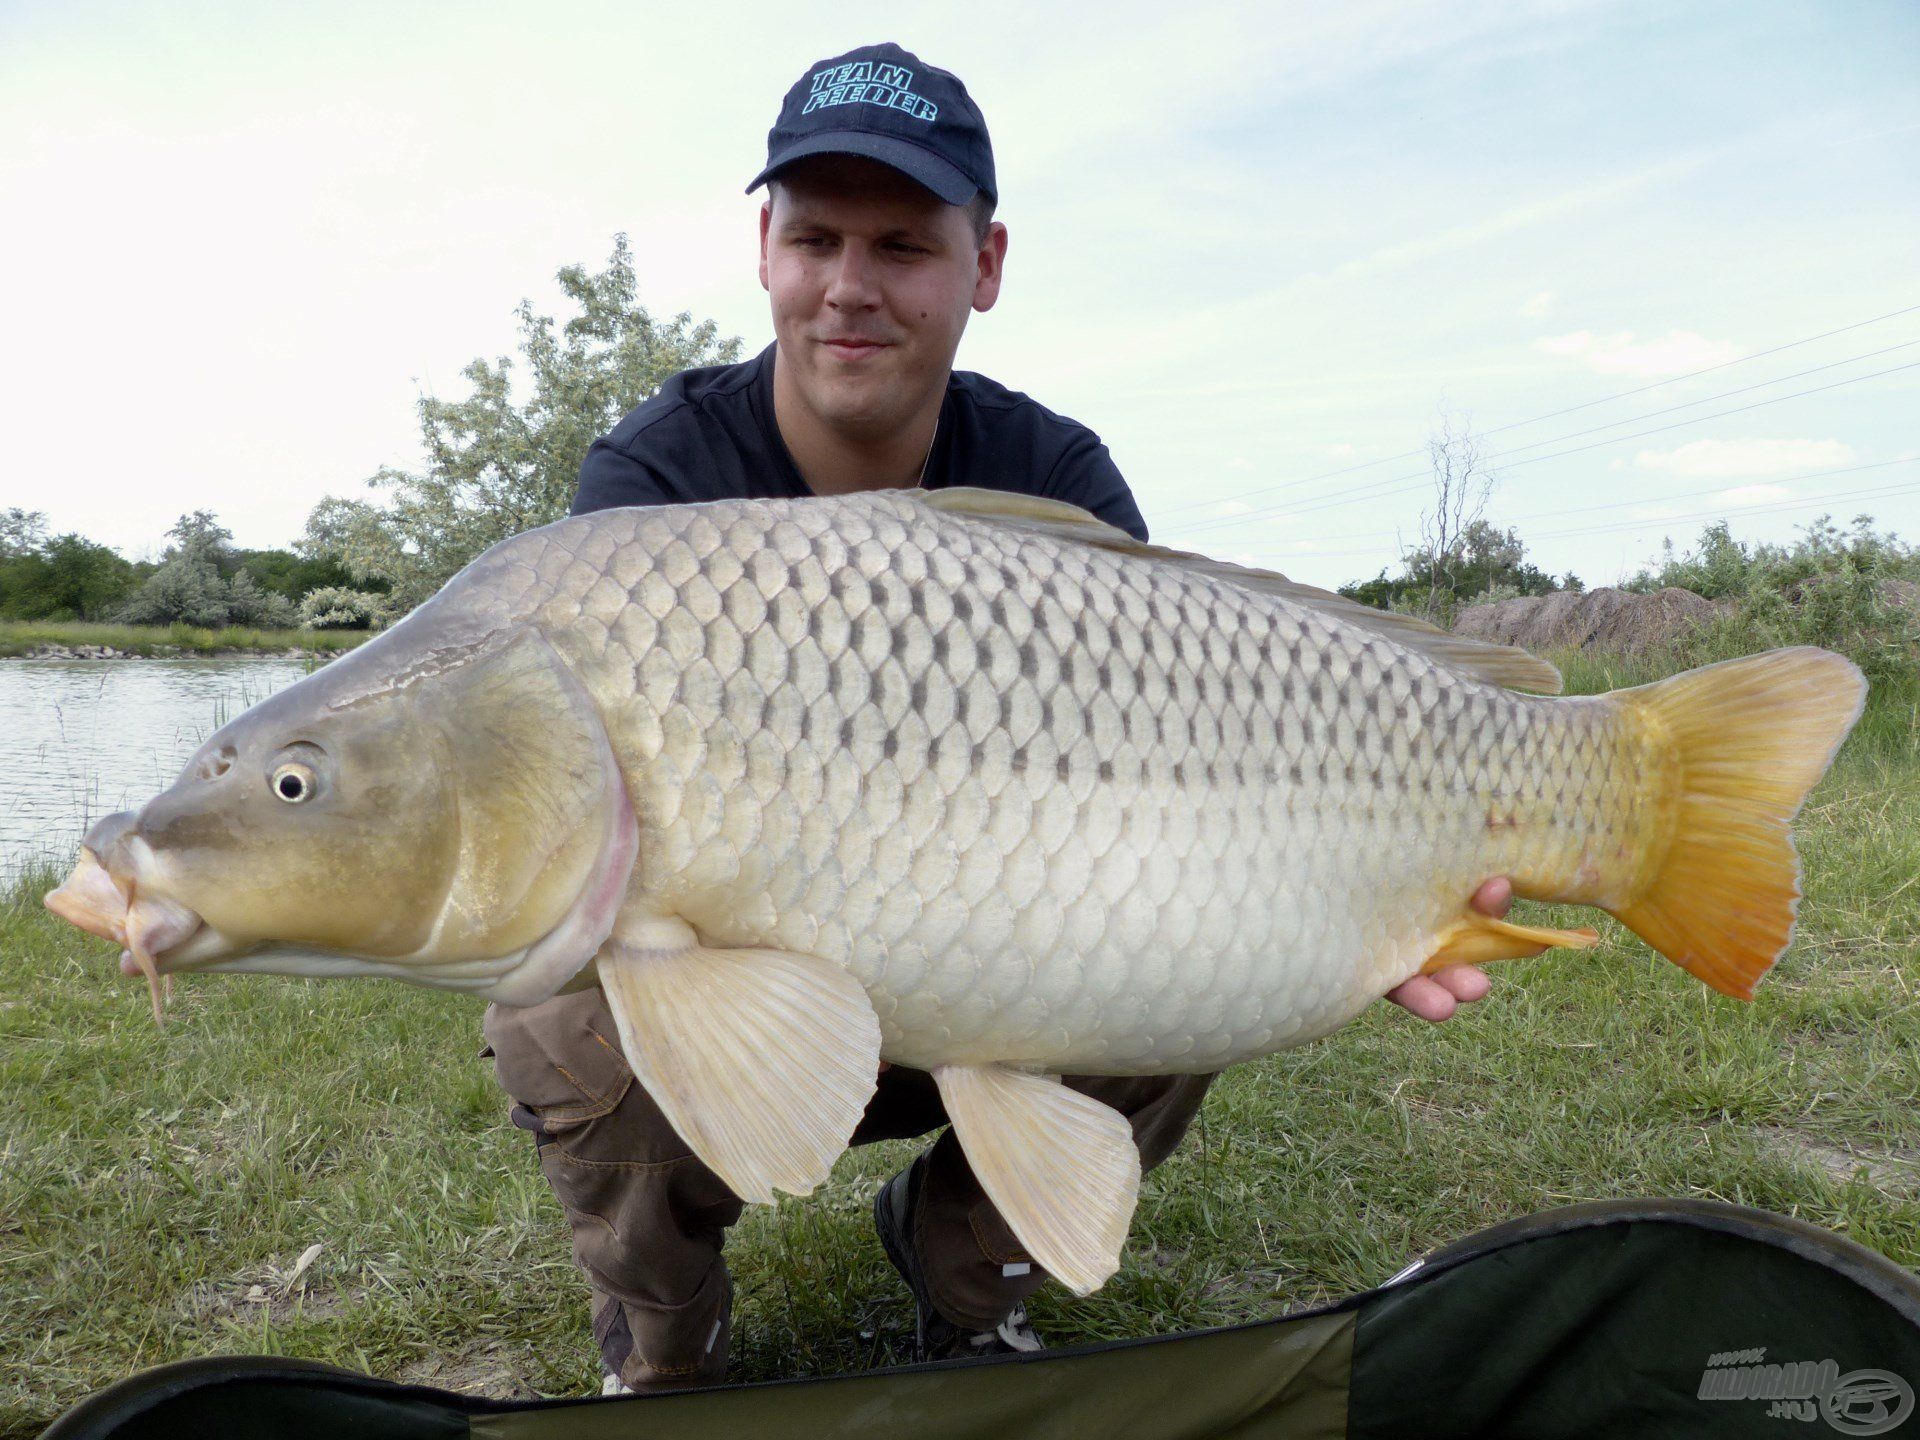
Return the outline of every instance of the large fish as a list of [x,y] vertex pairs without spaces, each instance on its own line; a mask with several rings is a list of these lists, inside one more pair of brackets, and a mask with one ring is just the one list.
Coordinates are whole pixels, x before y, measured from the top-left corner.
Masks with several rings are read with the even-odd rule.
[[1865,682],[1844,658],[1810,648],[1774,652],[1595,698],[1553,699],[1558,673],[1523,652],[1477,644],[1260,573],[1139,544],[1073,507],[995,492],[953,491],[619,510],[564,521],[496,545],[400,625],[225,725],[147,807],[97,824],[53,910],[126,946],[128,972],[391,976],[523,1006],[598,981],[633,1069],[692,1148],[746,1199],[808,1191],[826,1176],[871,1095],[880,1059],[931,1071],[974,1172],[1037,1261],[1082,1294],[1116,1269],[1139,1184],[1137,1155],[1121,1116],[1055,1081],[1059,1073],[1203,1073],[1326,1035],[1415,973],[1594,939],[1492,920],[1465,905],[1480,880],[1505,873],[1520,896],[1601,906],[1714,988],[1743,998],[1789,942],[1799,889],[1789,822],[1861,711]]

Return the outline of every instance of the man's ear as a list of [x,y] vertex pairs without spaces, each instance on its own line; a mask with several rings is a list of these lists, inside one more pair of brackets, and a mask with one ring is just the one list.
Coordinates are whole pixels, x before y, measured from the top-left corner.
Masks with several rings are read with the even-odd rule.
[[771,215],[771,196],[760,207],[759,220],[760,251],[758,275],[763,290],[770,290],[768,258],[768,243]]
[[1007,226],[996,220],[990,226],[988,235],[978,250],[976,280],[972,304],[973,309],[983,313],[992,308],[999,294],[1008,244]]

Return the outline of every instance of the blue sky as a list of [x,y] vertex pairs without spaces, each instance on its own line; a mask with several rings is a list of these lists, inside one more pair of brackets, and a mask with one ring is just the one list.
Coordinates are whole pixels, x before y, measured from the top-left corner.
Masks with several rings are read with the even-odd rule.
[[185,508],[215,508],[245,544],[285,543],[316,500],[415,455],[415,385],[449,394],[466,359],[508,349],[520,296],[550,308],[559,264],[603,260],[615,230],[631,233],[650,305],[710,317],[757,348],[770,332],[754,269],[754,200],[742,195],[781,92],[813,59],[886,37],[963,76],[992,125],[1012,246],[1001,306],[973,321],[960,360],[1093,427],[1106,438],[1159,537],[1330,584],[1375,573],[1419,527],[1423,440],[1449,408],[1509,452],[1489,516],[1518,526],[1544,567],[1605,584],[1720,514],[1745,538],[1783,538],[1825,508],[1920,534],[1920,367],[1858,379],[1920,358],[1920,310],[1739,364],[1739,358],[1920,303],[1920,8],[1895,0],[1836,3],[836,6],[830,18],[759,3],[674,14],[634,5],[132,6],[0,4],[0,273],[6,274],[11,342],[0,354],[0,405],[9,434],[0,498],[139,553]]

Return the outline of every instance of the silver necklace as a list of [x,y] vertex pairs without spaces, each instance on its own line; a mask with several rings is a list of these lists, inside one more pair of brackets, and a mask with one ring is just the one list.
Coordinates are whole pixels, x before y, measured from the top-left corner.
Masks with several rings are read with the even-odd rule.
[[938,435],[938,416],[936,416],[936,425],[914,487],[923,489],[926,475],[930,466],[931,457]]

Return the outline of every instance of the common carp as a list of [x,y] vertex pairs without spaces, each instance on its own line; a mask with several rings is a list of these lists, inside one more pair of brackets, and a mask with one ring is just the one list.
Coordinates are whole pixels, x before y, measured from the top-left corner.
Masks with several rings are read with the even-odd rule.
[[1127,1122],[1058,1075],[1209,1072],[1328,1034],[1416,972],[1596,940],[1487,918],[1465,902],[1485,876],[1507,874],[1519,896],[1601,907],[1718,991],[1743,998],[1788,944],[1800,890],[1789,823],[1862,710],[1865,682],[1848,660],[1814,648],[1776,651],[1599,697],[1557,698],[1558,672],[1527,653],[1473,642],[1270,575],[1140,543],[1070,506],[997,491],[951,490],[604,511],[499,543],[399,625],[223,726],[145,809],[100,821],[50,908],[128,948],[122,966],[150,977],[234,971],[399,978],[523,1006],[593,982],[604,987],[633,1070],[692,1149],[747,1200],[811,1190],[842,1151],[886,1061],[931,1071],[975,1174],[1035,1259],[1081,1294],[1117,1269],[1140,1176]]

